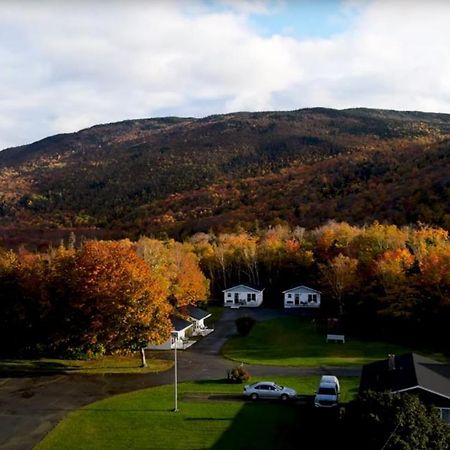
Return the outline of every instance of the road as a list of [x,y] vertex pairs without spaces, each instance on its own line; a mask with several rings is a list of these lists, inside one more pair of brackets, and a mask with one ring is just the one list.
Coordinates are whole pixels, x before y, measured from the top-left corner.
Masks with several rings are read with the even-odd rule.
[[[173,382],[173,369],[169,371],[155,374],[129,375],[60,375],[33,377],[0,378],[0,449],[15,450],[25,450],[32,449],[55,425],[71,411],[90,403],[117,394]],[[179,381],[224,378],[228,370],[236,364],[220,356],[220,349],[229,336],[235,332],[234,320],[245,312],[241,310],[225,310],[220,320],[216,323],[215,331],[187,350],[178,352],[179,372]],[[359,376],[360,368],[308,368],[250,365],[245,365],[253,376],[265,376],[288,375],[292,376],[321,375],[331,371],[338,376]],[[286,315],[286,311],[265,309],[244,311],[260,320]],[[172,357],[172,352],[167,352],[166,357]]]

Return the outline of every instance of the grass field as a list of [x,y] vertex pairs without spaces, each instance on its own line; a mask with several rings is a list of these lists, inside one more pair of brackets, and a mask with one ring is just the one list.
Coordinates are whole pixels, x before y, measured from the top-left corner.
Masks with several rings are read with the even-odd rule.
[[[184,383],[179,386],[179,412],[175,413],[171,411],[173,407],[173,386],[158,387],[121,395],[94,403],[69,414],[36,448],[40,450],[57,449],[145,449],[234,449],[256,449],[260,450],[297,448],[292,446],[293,439],[301,436],[302,428],[301,415],[305,408],[291,403],[287,404],[276,402],[251,402],[227,395],[239,395],[242,391],[242,385],[230,385],[221,380]],[[300,394],[313,394],[318,384],[319,376],[299,378],[275,377],[276,382],[296,388]],[[349,400],[356,392],[359,381],[357,378],[341,378],[342,400]],[[308,409],[306,416],[310,417],[312,411]]]
[[110,356],[92,360],[75,360],[47,359],[19,360],[15,359],[5,360],[0,360],[0,374],[4,376],[19,374],[28,374],[69,373],[92,374],[131,373],[151,373],[164,371],[172,367],[173,362],[151,357],[147,357],[147,368],[140,368],[141,362],[139,355],[131,356]]
[[210,314],[211,312],[211,317],[207,319],[206,320],[206,324],[211,327],[214,328],[214,324],[219,320],[222,315],[224,311],[224,309],[222,305],[214,304],[208,304],[206,309]]
[[386,358],[389,353],[399,354],[412,350],[405,347],[381,342],[359,340],[346,337],[346,344],[325,343],[325,335],[317,332],[310,319],[305,319],[291,317],[257,322],[248,337],[234,336],[225,344],[222,350],[224,356],[233,360],[245,362],[251,364],[259,364],[289,366],[344,366],[361,365],[382,358]]

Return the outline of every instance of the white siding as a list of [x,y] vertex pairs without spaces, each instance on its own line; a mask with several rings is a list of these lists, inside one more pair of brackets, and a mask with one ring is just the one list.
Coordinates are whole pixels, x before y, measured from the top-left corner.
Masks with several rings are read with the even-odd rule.
[[320,292],[304,287],[298,287],[285,292],[284,295],[284,308],[300,308],[315,309],[320,307],[321,297]]
[[263,298],[263,291],[259,291],[251,288],[244,285],[241,285],[224,291],[224,306],[230,307],[234,306],[245,307],[258,307],[262,304]]

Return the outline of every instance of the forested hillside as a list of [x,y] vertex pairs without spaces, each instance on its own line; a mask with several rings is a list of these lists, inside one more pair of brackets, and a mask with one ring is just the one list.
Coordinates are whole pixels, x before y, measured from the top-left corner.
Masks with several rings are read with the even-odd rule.
[[344,220],[358,225],[378,220],[401,225],[420,221],[450,229],[450,115],[363,109],[337,110],[317,108],[287,112],[239,113],[196,119],[169,118],[136,120],[97,126],[75,133],[50,137],[36,143],[0,152],[0,223],[4,244],[8,245],[8,230],[13,226],[15,235],[22,229],[30,240],[34,230],[73,228],[99,228],[99,235],[136,237],[143,233],[165,233],[180,238],[198,231],[228,231],[240,226],[251,230],[285,221],[310,228],[322,224],[329,219]]

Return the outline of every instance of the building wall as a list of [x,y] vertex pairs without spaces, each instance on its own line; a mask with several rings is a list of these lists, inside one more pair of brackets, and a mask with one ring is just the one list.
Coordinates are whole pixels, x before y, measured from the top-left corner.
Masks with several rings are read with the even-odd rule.
[[[321,297],[320,293],[311,292],[311,291],[303,289],[299,289],[284,293],[284,308],[320,308]],[[309,302],[309,295],[315,295],[317,302]],[[299,297],[299,304],[296,304],[296,295],[300,296]]]
[[[229,307],[233,306],[250,307],[257,307],[261,305],[263,300],[263,292],[259,292],[243,287],[238,289],[231,289],[225,292],[224,293],[224,305]],[[236,299],[236,294],[237,296],[237,302]]]

